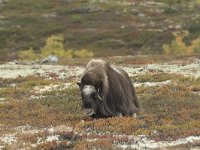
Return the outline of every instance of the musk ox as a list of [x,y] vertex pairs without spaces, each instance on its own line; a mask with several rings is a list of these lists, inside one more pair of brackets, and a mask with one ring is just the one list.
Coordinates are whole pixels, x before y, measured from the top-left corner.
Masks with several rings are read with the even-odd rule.
[[138,99],[136,95],[135,90],[131,81],[127,73],[122,69],[111,66],[111,65],[103,60],[99,59],[92,59],[87,65],[83,74],[80,81],[77,83],[80,89],[81,93],[83,110],[86,115],[97,118],[119,116],[130,116],[134,115],[140,110]]

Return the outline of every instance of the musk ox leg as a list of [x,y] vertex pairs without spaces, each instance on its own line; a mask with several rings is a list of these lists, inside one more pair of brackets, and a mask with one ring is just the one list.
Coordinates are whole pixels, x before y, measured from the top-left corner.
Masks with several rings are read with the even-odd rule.
[[122,113],[117,113],[117,117],[123,117]]
[[135,112],[132,116],[133,118],[137,118],[137,114]]

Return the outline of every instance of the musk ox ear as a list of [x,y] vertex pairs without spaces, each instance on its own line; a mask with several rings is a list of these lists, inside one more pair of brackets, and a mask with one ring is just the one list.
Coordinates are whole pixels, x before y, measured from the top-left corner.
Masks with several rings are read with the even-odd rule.
[[82,89],[82,85],[81,81],[78,81],[77,84],[78,85],[80,89]]

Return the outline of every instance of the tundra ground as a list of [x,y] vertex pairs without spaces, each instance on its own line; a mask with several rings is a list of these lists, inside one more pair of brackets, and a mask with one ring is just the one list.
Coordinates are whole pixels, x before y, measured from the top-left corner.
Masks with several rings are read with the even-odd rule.
[[[67,65],[62,64],[60,65],[26,65],[9,63],[0,65],[0,149],[60,149],[93,149],[97,148],[104,149],[159,149],[166,148],[173,149],[182,148],[180,149],[200,148],[200,61],[199,56],[164,58],[142,56],[140,57],[115,57],[109,58],[112,64],[124,68],[129,74],[135,86],[140,102],[142,109],[137,118],[125,117],[116,117],[104,119],[94,119],[84,116],[81,109],[81,102],[79,90],[76,84],[84,70],[84,66],[74,62]],[[85,64],[87,60],[81,62]]]

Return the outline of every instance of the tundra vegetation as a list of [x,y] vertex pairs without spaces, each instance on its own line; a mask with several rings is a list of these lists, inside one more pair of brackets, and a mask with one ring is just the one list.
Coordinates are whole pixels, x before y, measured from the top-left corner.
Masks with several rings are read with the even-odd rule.
[[91,52],[85,49],[82,49],[78,51],[69,50],[65,50],[64,48],[63,41],[64,43],[64,38],[62,34],[58,35],[53,35],[46,40],[46,45],[42,48],[41,48],[40,52],[37,52],[37,53],[32,49],[34,48],[29,48],[29,50],[27,50],[19,51],[18,55],[21,60],[33,60],[35,61],[40,60],[49,56],[49,55],[53,55],[58,57],[58,58],[67,60],[69,59],[78,57],[79,58],[85,58],[89,57],[89,58],[93,56],[94,55],[93,52]]
[[[174,73],[164,72],[157,70],[150,70],[147,74],[140,75],[132,74],[131,77],[133,83],[157,83],[165,81],[171,81],[162,85],[136,86],[136,90],[142,109],[137,118],[127,117],[114,117],[103,119],[94,119],[84,116],[81,107],[81,102],[79,89],[76,85],[77,77],[73,76],[66,78],[59,78],[55,75],[49,73],[49,77],[44,77],[39,75],[35,75],[24,77],[18,77],[14,79],[0,79],[0,97],[6,99],[0,103],[0,121],[1,127],[0,131],[1,135],[14,135],[17,141],[11,144],[7,144],[5,148],[9,149],[15,146],[19,148],[30,147],[33,149],[60,149],[58,148],[91,149],[98,147],[104,149],[116,149],[119,144],[126,144],[131,143],[130,135],[134,136],[143,135],[148,138],[158,141],[169,141],[190,136],[200,135],[200,87],[200,78],[195,78],[191,76],[186,76],[180,73]],[[148,63],[144,62],[139,63],[141,58],[120,57],[120,59],[113,57],[110,61],[119,62],[125,66],[141,66],[141,68]],[[200,57],[198,56],[183,57],[175,58],[175,62],[182,66],[190,64],[190,61]],[[161,62],[149,56],[149,60],[154,60],[154,63],[173,63],[172,58],[168,61]],[[190,147],[197,146],[198,142],[193,145],[186,145]],[[65,83],[70,83],[69,87],[65,88]],[[51,90],[41,90],[51,86]],[[1,146],[5,143],[0,139]],[[48,139],[53,138],[52,141]]]
[[[76,83],[80,77],[65,69],[61,69],[55,73],[47,69],[41,70],[45,75],[38,73],[27,76],[19,76],[15,78],[0,78],[0,149],[68,149],[93,149],[97,148],[104,149],[122,149],[124,145],[129,145],[143,142],[146,138],[157,141],[171,141],[190,136],[200,136],[200,77],[198,68],[193,67],[200,64],[200,36],[200,0],[139,0],[56,0],[49,1],[45,0],[0,0],[0,63],[16,59],[21,61],[40,60],[49,55],[55,55],[59,57],[59,65],[70,68],[82,67],[93,57],[102,57],[114,65],[118,65],[130,70],[129,74],[135,86],[142,110],[137,118],[127,117],[120,118],[116,117],[95,120],[85,116],[82,111],[80,93]],[[191,143],[184,143],[170,149],[175,149],[199,147],[200,141]],[[20,66],[16,65],[14,70],[11,64],[1,64],[0,76],[7,69],[10,74]],[[163,71],[167,65],[175,65],[173,68]],[[149,65],[160,66],[156,69],[148,68]],[[131,56],[124,57],[115,55],[137,55],[137,57]],[[58,77],[63,72],[69,76]],[[178,68],[184,68],[179,72],[173,70],[181,70]],[[39,66],[31,66],[32,69]],[[137,71],[131,71],[138,67]],[[138,142],[134,137],[139,138]]]

